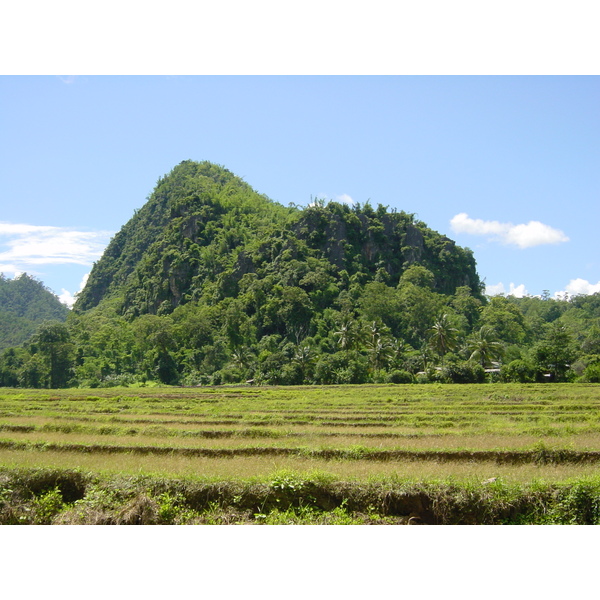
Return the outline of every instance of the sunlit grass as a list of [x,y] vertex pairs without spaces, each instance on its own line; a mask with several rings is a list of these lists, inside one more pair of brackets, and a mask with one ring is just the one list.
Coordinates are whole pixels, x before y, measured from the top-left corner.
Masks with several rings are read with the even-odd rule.
[[[507,435],[490,434],[472,435],[438,435],[411,437],[388,436],[380,435],[373,437],[358,432],[354,435],[324,435],[314,431],[297,432],[270,430],[254,430],[241,429],[206,431],[182,430],[157,426],[154,432],[150,429],[132,430],[136,433],[113,433],[110,427],[100,427],[94,432],[74,430],[70,432],[45,430],[41,424],[41,429],[30,431],[0,431],[0,441],[45,442],[55,444],[71,444],[140,447],[153,446],[167,448],[207,448],[216,449],[257,447],[271,448],[345,449],[359,445],[374,450],[397,450],[432,451],[457,450],[520,450],[529,449],[541,443],[550,448],[595,451],[600,451],[600,433],[573,435],[568,437],[560,436]],[[227,433],[227,437],[219,437],[218,433]]]
[[286,469],[301,473],[320,472],[336,479],[365,481],[373,478],[394,476],[417,481],[436,481],[450,478],[482,481],[492,477],[498,477],[507,482],[523,484],[534,481],[557,482],[600,475],[600,467],[592,465],[500,465],[493,463],[444,463],[413,461],[396,461],[382,462],[363,460],[346,461],[313,459],[298,457],[247,457],[215,458],[121,454],[88,454],[48,451],[41,452],[0,450],[0,464],[9,467],[49,467],[67,469],[77,468],[100,473],[151,474],[166,476],[184,476],[205,477],[213,479],[248,479],[265,476]]

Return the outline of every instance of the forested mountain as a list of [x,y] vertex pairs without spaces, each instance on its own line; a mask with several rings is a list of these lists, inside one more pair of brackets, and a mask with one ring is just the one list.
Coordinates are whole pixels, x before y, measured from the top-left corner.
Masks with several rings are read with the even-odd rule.
[[173,307],[188,300],[193,290],[201,287],[207,276],[221,273],[232,259],[233,251],[248,240],[253,240],[268,236],[276,224],[283,224],[291,211],[254,192],[250,186],[227,170],[207,162],[200,163],[185,160],[169,174],[158,180],[155,190],[144,205],[112,240],[101,259],[93,268],[85,288],[79,295],[75,309],[79,311],[94,307],[104,299],[117,297],[121,300],[123,311],[133,315],[157,312],[165,300]]
[[484,297],[473,254],[406,213],[368,204],[351,206],[317,199],[308,208],[284,207],[257,192],[228,170],[207,162],[184,161],[159,181],[145,204],[113,239],[96,265],[65,324],[46,320],[24,348],[9,348],[0,357],[0,385],[35,387],[137,385],[153,382],[189,385],[245,382],[280,384],[394,382],[479,382],[492,378],[499,381],[600,381],[600,295],[569,299]]
[[13,346],[17,346],[29,339],[43,320],[55,320],[64,321],[70,310],[49,290],[38,280],[26,274],[22,274],[10,280],[0,273],[0,350]]
[[375,210],[368,204],[361,207],[317,201],[307,209],[286,208],[255,192],[250,186],[227,170],[207,162],[185,161],[160,180],[148,201],[113,239],[101,259],[95,266],[74,308],[79,312],[90,309],[109,297],[123,314],[131,318],[143,314],[169,314],[179,305],[202,299],[212,302],[239,296],[241,280],[255,279],[271,287],[275,285],[298,287],[324,308],[354,282],[380,281],[395,287],[409,265],[421,264],[433,273],[433,290],[450,295],[460,286],[467,286],[475,296],[480,297],[480,283],[471,252],[456,246],[453,241],[429,229],[405,212],[389,212],[381,205]]

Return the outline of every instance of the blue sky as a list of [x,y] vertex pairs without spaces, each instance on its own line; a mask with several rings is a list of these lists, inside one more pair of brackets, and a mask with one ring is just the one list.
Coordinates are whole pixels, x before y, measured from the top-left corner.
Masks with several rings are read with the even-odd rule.
[[314,196],[384,205],[415,214],[429,226],[473,250],[480,275],[491,293],[592,293],[600,290],[599,224],[600,220],[600,77],[590,76],[88,76],[0,76],[0,271],[11,278],[17,271],[33,274],[68,302],[109,240],[144,203],[159,178],[184,159],[207,160],[223,165],[278,203],[307,205]]

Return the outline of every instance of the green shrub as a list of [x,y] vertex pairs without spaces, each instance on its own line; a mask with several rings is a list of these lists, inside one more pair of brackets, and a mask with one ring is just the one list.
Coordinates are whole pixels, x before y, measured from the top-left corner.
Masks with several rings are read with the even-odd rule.
[[559,494],[559,498],[548,512],[546,521],[550,524],[580,524],[589,525],[600,524],[600,487],[596,484],[588,482],[578,482],[563,489]]
[[588,365],[585,369],[583,373],[583,381],[590,383],[600,383],[600,364],[591,364],[593,365]]
[[531,383],[535,382],[536,374],[534,367],[524,360],[517,359],[512,361],[508,364],[501,367],[501,377],[503,381],[514,383]]
[[319,384],[357,384],[366,383],[369,379],[369,369],[368,360],[358,352],[354,351],[341,351],[331,355],[325,355],[320,358],[315,367],[315,381]]
[[181,494],[165,492],[159,495],[156,499],[158,503],[158,513],[159,521],[164,524],[180,524],[185,523],[198,516],[197,513],[186,506],[185,498]]
[[393,370],[387,375],[386,382],[389,383],[399,384],[414,383],[415,379],[414,375],[404,370]]
[[453,383],[485,383],[485,372],[482,366],[465,361],[460,361],[447,365],[442,371],[444,379],[449,380]]
[[33,523],[42,525],[51,524],[53,518],[65,508],[65,506],[62,495],[59,488],[57,487],[35,499],[32,504],[33,510]]
[[242,382],[245,378],[243,371],[239,368],[235,366],[231,365],[226,365],[220,372],[223,383],[238,383]]
[[418,382],[429,383],[450,383],[451,381],[447,376],[444,369],[443,371],[441,368],[431,368],[431,367],[426,370],[424,375],[417,376]]
[[303,383],[303,376],[302,369],[300,365],[296,363],[289,363],[284,365],[281,374],[279,383],[283,385],[299,385]]

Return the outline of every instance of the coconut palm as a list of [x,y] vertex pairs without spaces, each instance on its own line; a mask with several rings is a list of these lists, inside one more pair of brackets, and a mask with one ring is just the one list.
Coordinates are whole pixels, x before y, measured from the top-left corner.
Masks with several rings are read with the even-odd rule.
[[370,353],[374,371],[376,372],[380,370],[384,364],[388,364],[391,359],[393,352],[392,346],[387,339],[378,337],[374,340],[370,340],[367,345]]
[[310,346],[307,345],[303,346],[299,346],[297,347],[292,360],[294,363],[298,364],[302,375],[302,380],[304,381],[307,375],[309,369],[315,361],[315,356]]
[[470,353],[470,360],[476,360],[484,368],[491,366],[492,361],[501,357],[504,350],[502,343],[498,341],[494,330],[488,326],[484,326],[474,333],[467,339],[466,345],[467,349]]
[[437,318],[433,326],[430,330],[430,346],[437,352],[441,359],[442,365],[446,353],[456,347],[458,330],[453,327],[448,319],[448,315],[444,313]]
[[338,340],[341,350],[349,350],[354,348],[358,341],[359,336],[359,332],[355,322],[351,318],[347,318],[339,325],[339,331],[334,332],[334,335],[338,336]]
[[371,356],[373,371],[376,372],[381,369],[383,364],[388,363],[392,355],[392,346],[388,337],[389,329],[385,326],[373,321],[369,327],[367,332],[368,336],[366,342],[366,346]]
[[239,346],[232,351],[232,362],[238,367],[244,369],[248,368],[251,360],[251,354],[248,348],[243,346]]
[[419,354],[419,359],[420,359],[423,371],[427,371],[430,364],[433,360],[432,353],[432,346],[426,342],[423,342],[418,350]]
[[404,356],[407,351],[413,349],[408,346],[404,340],[397,338],[392,338],[390,345],[390,352],[389,359],[387,362],[387,366],[397,365],[402,362]]

